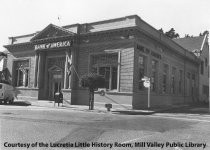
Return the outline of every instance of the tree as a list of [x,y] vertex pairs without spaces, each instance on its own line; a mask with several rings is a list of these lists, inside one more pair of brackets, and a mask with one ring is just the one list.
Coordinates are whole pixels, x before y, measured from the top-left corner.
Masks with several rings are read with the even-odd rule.
[[103,76],[92,73],[84,75],[83,75],[80,80],[80,85],[83,87],[88,87],[89,89],[89,109],[92,110],[94,109],[94,90],[98,88],[104,88],[105,86],[105,78]]
[[165,32],[165,35],[170,38],[173,39],[174,38],[178,38],[179,36],[179,34],[175,32],[174,28],[171,28],[169,31]]
[[164,34],[164,32],[162,28],[158,30],[160,32]]
[[204,32],[199,34],[199,36],[204,36],[206,33],[208,36],[209,32],[210,31],[206,30]]

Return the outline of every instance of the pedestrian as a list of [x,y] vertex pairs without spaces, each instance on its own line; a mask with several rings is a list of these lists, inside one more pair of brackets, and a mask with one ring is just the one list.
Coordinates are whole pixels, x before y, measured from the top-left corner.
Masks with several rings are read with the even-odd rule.
[[58,107],[60,102],[61,104],[62,102],[62,107],[63,105],[63,95],[61,91],[59,93],[59,100]]

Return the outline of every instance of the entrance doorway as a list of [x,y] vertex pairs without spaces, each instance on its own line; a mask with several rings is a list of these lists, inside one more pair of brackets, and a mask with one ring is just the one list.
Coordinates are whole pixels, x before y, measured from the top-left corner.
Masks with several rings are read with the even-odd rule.
[[51,101],[51,98],[53,101],[55,93],[60,92],[63,87],[63,73],[62,69],[56,66],[55,66],[51,68],[50,68],[48,72],[49,72],[49,88],[48,97]]

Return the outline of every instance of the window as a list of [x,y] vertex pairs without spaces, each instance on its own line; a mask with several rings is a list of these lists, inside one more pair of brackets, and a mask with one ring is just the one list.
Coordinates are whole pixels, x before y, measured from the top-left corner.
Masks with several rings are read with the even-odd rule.
[[175,80],[176,72],[176,68],[174,67],[172,67],[171,80],[171,93],[174,94],[175,94]]
[[[106,67],[100,67],[94,68],[95,72],[93,73],[96,73],[100,75],[104,76],[105,80],[105,88],[109,90],[117,89],[117,67],[113,66],[110,66]],[[97,72],[96,70],[98,70]]]
[[112,90],[113,89],[117,89],[117,67],[98,67],[99,71],[99,74],[104,76],[105,80],[105,85],[106,89]]
[[208,61],[206,57],[205,59],[205,67],[209,66],[208,65]]
[[105,88],[108,90],[112,90],[117,89],[117,76],[118,72],[117,69],[117,65],[118,55],[115,53],[111,54],[102,54],[92,55],[91,60],[91,72],[104,76],[105,80]]
[[142,52],[144,52],[144,47],[140,45],[137,45],[137,49]]
[[144,80],[143,82],[142,79],[145,75],[146,58],[143,56],[139,56],[138,62],[139,70],[139,90],[143,90],[144,88],[143,84]]
[[168,69],[169,69],[167,64],[165,64],[163,65],[163,69],[162,82],[162,93],[166,93],[167,91],[167,84],[168,80],[167,82],[168,74]]
[[157,67],[158,62],[156,60],[152,60],[151,64],[152,62],[151,66],[152,64],[151,78],[151,89],[152,91],[156,91],[157,89],[157,80],[158,68],[157,70],[158,66]]
[[189,85],[191,85],[190,81],[191,75],[188,71],[187,76],[187,90],[186,88],[187,92],[187,96],[190,96],[191,94],[191,86]]
[[15,85],[15,86],[19,87],[21,86],[28,87],[29,85],[29,60],[23,60],[21,61],[14,61],[15,71],[14,77]]
[[201,65],[200,68],[201,70],[200,71],[203,76],[204,72],[204,61],[201,61]]
[[183,80],[183,71],[181,70],[179,70],[179,94],[181,94],[183,89],[182,90]]
[[194,94],[195,90],[195,74],[192,74],[192,85],[191,90],[192,88],[191,92],[193,96],[195,93]]
[[209,94],[209,86],[203,85],[203,94],[207,96],[208,98]]

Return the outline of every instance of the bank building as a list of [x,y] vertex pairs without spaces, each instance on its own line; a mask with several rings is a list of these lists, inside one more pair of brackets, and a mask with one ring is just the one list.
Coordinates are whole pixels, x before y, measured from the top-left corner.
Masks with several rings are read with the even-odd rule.
[[70,100],[71,104],[84,105],[88,105],[88,90],[79,86],[79,80],[82,75],[92,72],[105,76],[105,95],[100,93],[100,91],[96,91],[95,98],[95,102],[101,104],[110,103],[128,108],[138,109],[147,107],[147,88],[144,87],[142,79],[145,75],[150,78],[151,86],[151,107],[184,104],[194,102],[199,100],[199,69],[200,63],[199,58],[154,28],[136,15],[84,24],[74,24],[60,27],[56,25],[50,24],[41,31],[30,34],[12,37],[9,37],[9,44],[4,46],[9,53],[7,58],[8,78],[12,84],[16,87],[18,98],[24,98],[36,100],[53,100],[54,93],[62,90],[65,100]]

